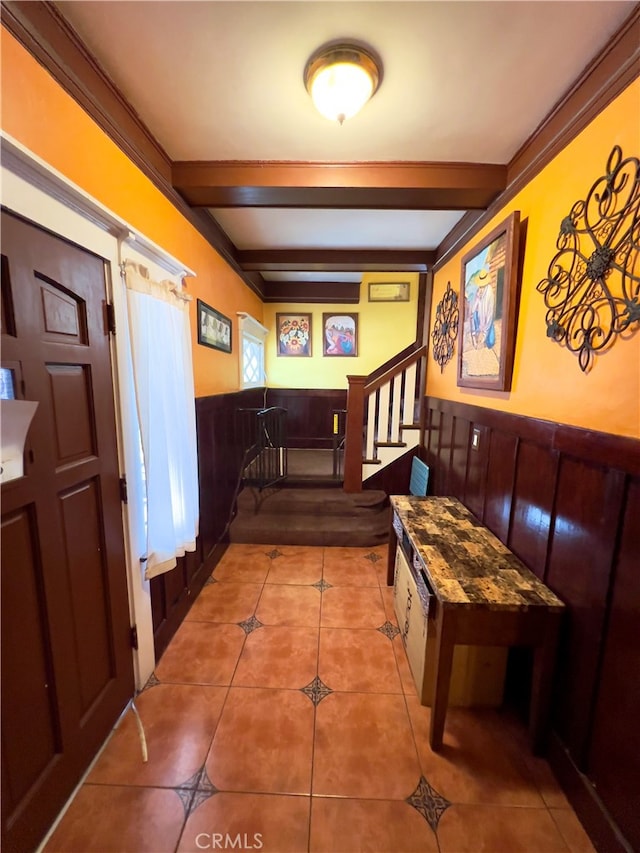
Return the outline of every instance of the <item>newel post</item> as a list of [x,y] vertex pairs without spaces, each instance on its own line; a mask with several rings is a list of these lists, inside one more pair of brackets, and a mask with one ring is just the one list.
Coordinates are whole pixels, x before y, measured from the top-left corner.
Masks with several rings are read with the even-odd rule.
[[347,379],[349,383],[348,387],[344,463],[344,483],[343,487],[345,492],[356,493],[362,491],[363,432],[365,397],[364,390],[367,377],[348,375]]

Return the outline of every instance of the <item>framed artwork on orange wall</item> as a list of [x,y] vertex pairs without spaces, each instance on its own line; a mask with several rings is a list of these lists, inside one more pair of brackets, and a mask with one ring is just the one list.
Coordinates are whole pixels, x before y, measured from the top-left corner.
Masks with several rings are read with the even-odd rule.
[[230,319],[202,301],[197,299],[198,343],[228,353],[232,353],[232,324]]
[[515,211],[465,254],[462,261],[460,296],[461,329],[458,358],[458,386],[502,391],[511,389],[516,333],[516,316],[518,289],[519,212]]

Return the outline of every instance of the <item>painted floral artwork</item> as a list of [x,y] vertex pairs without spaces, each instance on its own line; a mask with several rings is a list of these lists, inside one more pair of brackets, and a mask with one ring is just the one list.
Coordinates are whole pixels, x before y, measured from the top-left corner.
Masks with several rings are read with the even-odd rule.
[[311,314],[282,314],[278,313],[276,317],[277,331],[277,355],[282,356],[311,356]]

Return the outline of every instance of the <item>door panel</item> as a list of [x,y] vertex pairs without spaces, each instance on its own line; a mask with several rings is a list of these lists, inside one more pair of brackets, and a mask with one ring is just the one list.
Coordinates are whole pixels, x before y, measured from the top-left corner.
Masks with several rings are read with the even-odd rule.
[[97,481],[93,479],[60,495],[60,515],[63,527],[67,567],[71,593],[74,635],[82,711],[84,714],[115,674],[112,643],[109,630],[108,595],[104,556],[104,539],[101,528],[101,516]]
[[52,419],[55,430],[57,457],[56,462],[58,467],[65,464],[95,455],[95,428],[92,402],[90,398],[91,378],[87,365],[46,364],[50,385],[50,392],[53,408]]
[[11,215],[2,213],[3,279],[3,365],[14,370],[16,395],[39,403],[31,428],[23,478],[2,485],[2,657],[3,849],[27,851],[35,847],[79,780],[134,690],[109,340],[105,322],[105,272],[104,261]]
[[3,689],[5,676],[11,686],[12,702],[3,702],[3,744],[3,758],[8,774],[9,789],[2,792],[15,807],[55,756],[59,743],[59,724],[52,692],[50,640],[46,624],[43,591],[42,565],[39,559],[33,507],[27,506],[4,517],[2,525],[2,552],[11,555],[11,565],[3,569],[2,586],[3,608],[2,619],[2,635],[3,649],[12,650],[9,666],[3,666]]

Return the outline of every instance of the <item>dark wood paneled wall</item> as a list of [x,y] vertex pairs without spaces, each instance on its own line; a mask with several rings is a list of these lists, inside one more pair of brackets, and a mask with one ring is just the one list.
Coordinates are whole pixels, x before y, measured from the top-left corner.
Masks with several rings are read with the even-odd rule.
[[196,551],[178,560],[176,568],[151,580],[151,595],[156,661],[160,657],[213,569],[226,549],[226,539],[223,535],[230,513],[235,490],[237,485],[244,448],[240,446],[235,413],[238,408],[262,407],[264,398],[263,388],[196,399],[196,419],[198,443],[200,510],[200,529]]
[[267,393],[267,406],[280,406],[288,410],[287,424],[288,446],[295,448],[332,448],[332,410],[337,409],[346,409],[347,390],[338,389],[292,389],[270,388]]
[[[566,787],[582,791],[573,804],[601,850],[625,850],[625,842],[640,850],[640,814],[637,808],[640,774],[640,551],[640,441],[434,398],[427,398],[423,455],[431,470],[431,493],[456,496],[568,605],[563,629],[554,696],[554,742],[562,779],[573,774]],[[477,435],[477,449],[472,446],[474,431]]]
[[244,450],[241,446],[239,433],[236,427],[236,411],[240,408],[259,408],[263,406],[264,389],[250,389],[250,390],[211,396],[196,399],[196,420],[198,439],[200,493],[200,534],[205,559],[211,554],[222,534],[228,521],[233,497],[237,484]]
[[211,568],[207,571],[207,566],[202,557],[202,549],[201,538],[196,541],[196,551],[188,553],[183,558],[178,558],[176,567],[172,570],[153,578],[150,583],[150,589],[155,657],[157,662],[182,622],[210,572]]

